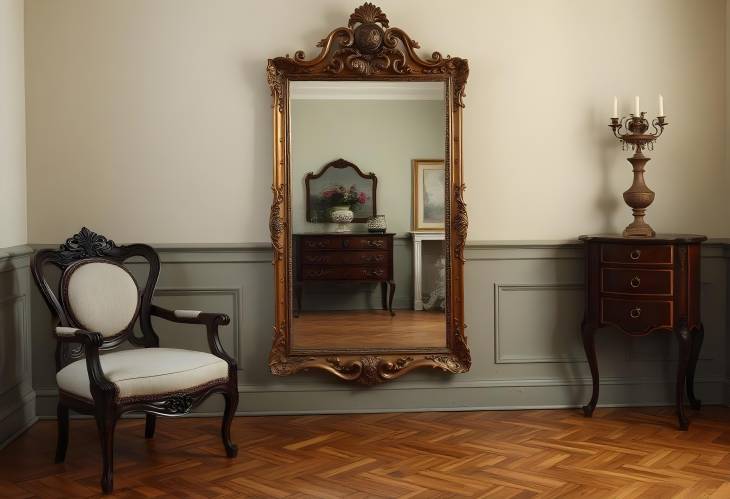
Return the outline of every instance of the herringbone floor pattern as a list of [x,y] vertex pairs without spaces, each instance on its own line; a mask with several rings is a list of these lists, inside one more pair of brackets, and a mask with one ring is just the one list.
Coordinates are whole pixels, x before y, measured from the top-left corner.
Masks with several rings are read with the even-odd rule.
[[[678,432],[672,408],[613,409],[599,408],[593,419],[584,419],[577,410],[555,410],[264,417],[238,417],[232,433],[240,448],[237,460],[225,459],[218,433],[218,420],[210,418],[160,419],[154,441],[143,440],[143,420],[125,420],[117,427],[115,491],[116,497],[193,497],[359,498],[370,497],[612,497],[730,497],[730,408],[708,407],[693,415],[689,432]],[[42,421],[0,453],[0,497],[91,497],[99,495],[99,448],[94,423],[86,419],[71,422],[71,440],[66,464],[54,465],[55,422]]]

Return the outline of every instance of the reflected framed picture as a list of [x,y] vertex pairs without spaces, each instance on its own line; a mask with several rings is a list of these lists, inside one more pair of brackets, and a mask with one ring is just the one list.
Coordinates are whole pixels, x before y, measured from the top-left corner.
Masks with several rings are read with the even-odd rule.
[[353,223],[365,223],[371,217],[377,214],[376,198],[377,194],[377,178],[373,172],[365,174],[354,164],[343,159],[339,159],[326,164],[317,174],[310,172],[305,176],[306,196],[306,220],[311,223],[325,223],[330,222],[330,210],[337,206],[348,208],[354,213]]
[[413,231],[445,231],[445,204],[446,194],[444,160],[417,159],[412,161],[413,177],[412,195],[413,199]]

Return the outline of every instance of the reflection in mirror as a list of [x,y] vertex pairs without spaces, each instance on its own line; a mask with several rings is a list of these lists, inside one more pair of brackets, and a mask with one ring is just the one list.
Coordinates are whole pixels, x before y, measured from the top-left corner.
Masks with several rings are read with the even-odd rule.
[[447,302],[445,236],[446,173],[444,167],[447,132],[444,82],[366,81],[293,81],[290,85],[290,179],[292,188],[293,298],[294,309],[291,330],[292,351],[360,351],[444,349],[447,345],[445,309]]

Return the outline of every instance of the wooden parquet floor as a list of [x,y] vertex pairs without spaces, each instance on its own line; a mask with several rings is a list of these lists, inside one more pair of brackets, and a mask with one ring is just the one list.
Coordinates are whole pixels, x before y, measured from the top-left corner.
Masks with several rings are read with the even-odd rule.
[[[578,410],[557,410],[255,417],[237,417],[232,434],[239,447],[238,459],[226,460],[219,438],[219,421],[211,418],[160,419],[154,441],[143,440],[144,420],[125,420],[118,425],[116,443],[115,497],[207,498],[212,497],[338,498],[393,497],[435,498],[444,497],[587,497],[591,498],[672,497],[730,497],[730,408],[708,407],[693,415],[689,432],[678,432],[672,408],[610,409],[599,407],[593,419],[584,419]],[[71,440],[66,464],[54,465],[55,422],[41,421],[0,453],[0,497],[93,497],[99,495],[99,448],[93,421],[77,420],[71,422]]]
[[444,313],[398,309],[392,317],[389,312],[380,310],[350,311],[301,312],[300,317],[294,319],[292,326],[292,345],[294,349],[305,350],[369,349],[378,348],[382,349],[403,348],[446,348],[446,319]]

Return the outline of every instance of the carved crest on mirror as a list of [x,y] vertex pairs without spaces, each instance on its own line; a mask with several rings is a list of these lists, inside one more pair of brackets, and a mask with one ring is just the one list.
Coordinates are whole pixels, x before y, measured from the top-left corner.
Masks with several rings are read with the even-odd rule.
[[380,8],[370,3],[364,3],[351,14],[347,27],[336,28],[316,45],[322,49],[314,59],[307,60],[303,51],[298,51],[292,56],[278,57],[269,61],[267,75],[272,94],[281,108],[287,100],[282,98],[286,88],[285,80],[293,75],[313,75],[320,79],[341,79],[349,77],[400,77],[434,75],[449,75],[453,85],[451,93],[455,105],[463,107],[464,90],[469,71],[467,60],[443,55],[434,51],[429,59],[423,59],[415,52],[421,46],[401,29],[389,26],[389,20]]
[[[268,60],[267,77],[272,96],[274,148],[272,199],[270,223],[276,293],[274,336],[269,362],[271,373],[278,375],[288,375],[307,370],[317,369],[329,372],[341,379],[372,385],[397,378],[417,368],[429,367],[452,373],[463,373],[470,369],[471,359],[465,336],[463,276],[464,252],[468,222],[463,195],[464,188],[462,165],[462,116],[464,91],[469,71],[467,60],[434,52],[426,59],[417,54],[420,45],[400,28],[390,26],[390,21],[380,8],[367,2],[351,13],[347,26],[335,28],[317,44],[321,51],[311,59],[307,59],[303,51]],[[445,240],[447,305],[446,310],[446,339],[444,348],[417,348],[365,351],[361,349],[350,351],[299,351],[293,348],[291,339],[293,259],[292,240],[292,184],[299,183],[300,179],[291,179],[290,163],[290,82],[299,80],[322,81],[410,81],[443,82],[445,90],[445,137],[446,199]]]

